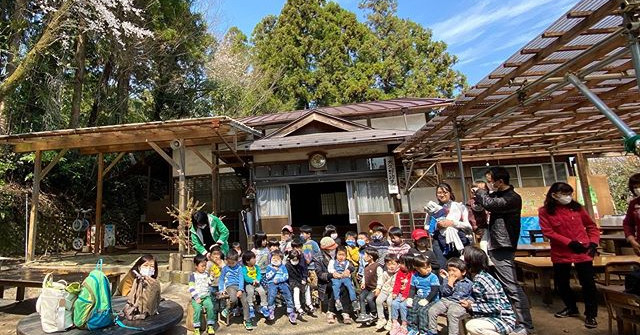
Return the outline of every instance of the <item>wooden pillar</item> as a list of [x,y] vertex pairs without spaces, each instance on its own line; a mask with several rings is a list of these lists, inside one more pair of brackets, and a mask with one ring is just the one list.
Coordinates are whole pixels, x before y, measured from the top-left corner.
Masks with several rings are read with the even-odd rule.
[[[178,206],[180,213],[185,213],[187,206],[186,177],[186,172],[185,170],[186,160],[184,142],[181,140],[179,140],[180,144],[177,149],[179,162],[178,176],[179,174]],[[186,223],[183,218],[179,223],[179,236],[181,240],[184,240],[186,235],[185,229]],[[179,251],[182,255],[187,251],[183,244],[179,244]]]
[[589,171],[588,162],[586,158],[583,153],[577,153],[576,157],[578,168],[578,174],[580,181],[580,186],[583,197],[584,204],[585,208],[591,217],[595,220],[595,215],[593,207],[593,202],[591,196],[588,177]]
[[103,252],[104,230],[103,224],[101,219],[102,213],[103,191],[104,162],[104,153],[99,153],[97,158],[98,162],[97,182],[97,186],[95,218],[95,242],[93,248],[94,254],[99,254]]
[[439,183],[443,182],[444,178],[442,163],[438,162],[436,164],[436,170],[438,182]]
[[217,144],[212,144],[212,161],[211,176],[212,200],[211,204],[212,208],[212,212],[216,215],[219,215],[219,172],[218,155],[218,151]]
[[41,151],[36,151],[35,154],[34,164],[33,185],[29,221],[28,244],[28,248],[27,257],[26,261],[33,261],[35,254],[35,247],[37,228],[37,224],[38,208],[40,188],[41,174],[41,166],[42,158]]

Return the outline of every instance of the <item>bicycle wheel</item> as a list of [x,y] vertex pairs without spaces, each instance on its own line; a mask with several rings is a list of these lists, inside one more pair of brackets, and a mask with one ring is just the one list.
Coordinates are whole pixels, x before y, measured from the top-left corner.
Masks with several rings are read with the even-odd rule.
[[[74,220],[72,224],[72,229],[75,231],[82,231],[83,229],[84,224],[84,220],[79,218],[78,218]],[[86,228],[84,229],[85,231],[86,229]]]
[[75,250],[81,250],[84,245],[84,241],[82,238],[78,237],[74,239],[72,243],[72,248]]
[[90,224],[89,220],[85,218],[81,220],[84,222],[82,222],[82,226],[81,230],[84,231],[85,231],[89,228]]

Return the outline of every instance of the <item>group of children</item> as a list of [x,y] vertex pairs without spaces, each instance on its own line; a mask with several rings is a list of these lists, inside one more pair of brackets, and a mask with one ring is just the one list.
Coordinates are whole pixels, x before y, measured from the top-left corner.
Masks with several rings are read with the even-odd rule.
[[[320,244],[311,239],[311,226],[300,227],[300,237],[293,238],[293,229],[289,226],[283,227],[281,240],[269,239],[264,232],[254,234],[254,249],[243,252],[236,242],[226,256],[215,247],[207,256],[199,255],[194,258],[195,272],[191,275],[189,285],[194,311],[194,327],[199,335],[201,311],[206,310],[209,335],[213,333],[219,310],[224,317],[233,312],[228,306],[242,307],[245,329],[256,329],[256,310],[269,321],[274,321],[277,300],[284,303],[290,323],[295,324],[300,315],[314,316],[317,307],[321,307],[329,316],[332,311],[342,312],[345,324],[351,321],[341,298],[342,293],[347,292],[352,312],[358,313],[357,322],[388,330],[391,335],[437,334],[437,320],[440,315],[447,316],[449,334],[458,334],[460,319],[469,314],[474,318],[465,325],[470,334],[506,334],[515,327],[515,318],[510,305],[499,283],[487,273],[488,262],[486,254],[478,248],[468,246],[464,253],[465,261],[454,257],[446,263],[446,269],[441,269],[429,247],[429,235],[424,229],[417,229],[412,232],[413,247],[403,240],[400,228],[391,228],[388,233],[382,224],[370,225],[372,234],[349,232],[342,243],[333,226],[327,226]],[[317,292],[320,269],[326,270],[330,281],[325,292]],[[229,298],[224,308],[218,308],[219,302]],[[327,301],[335,302],[335,306],[327,307]],[[259,298],[259,308],[256,307],[256,294]]]

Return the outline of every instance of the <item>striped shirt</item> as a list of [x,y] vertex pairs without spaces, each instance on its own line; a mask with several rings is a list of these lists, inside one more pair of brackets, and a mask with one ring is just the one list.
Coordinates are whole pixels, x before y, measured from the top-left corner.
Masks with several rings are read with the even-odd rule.
[[474,301],[471,305],[474,317],[479,317],[493,324],[499,333],[503,334],[507,334],[515,329],[516,321],[515,314],[509,301],[500,283],[492,276],[484,271],[475,275],[472,287],[472,294]]
[[398,258],[403,255],[408,253],[411,248],[412,247],[408,244],[404,242],[403,241],[400,245],[396,245],[392,243],[391,244],[387,249],[387,253],[391,254],[395,254]]

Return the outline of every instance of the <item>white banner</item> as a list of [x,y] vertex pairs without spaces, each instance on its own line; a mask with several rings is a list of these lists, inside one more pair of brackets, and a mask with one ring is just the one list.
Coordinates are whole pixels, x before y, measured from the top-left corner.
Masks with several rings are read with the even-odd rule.
[[389,194],[398,194],[399,192],[398,182],[396,172],[395,162],[393,156],[386,156],[385,159],[385,163],[387,175],[387,179]]

